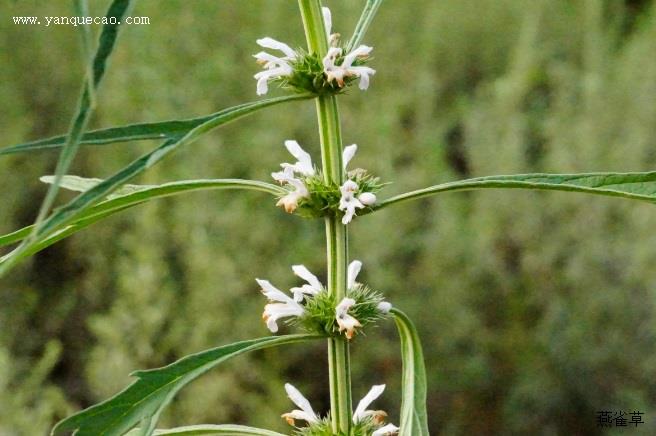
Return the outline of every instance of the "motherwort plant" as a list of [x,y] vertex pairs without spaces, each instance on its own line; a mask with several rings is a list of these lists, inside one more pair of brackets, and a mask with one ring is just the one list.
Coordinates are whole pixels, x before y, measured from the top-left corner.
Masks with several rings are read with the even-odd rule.
[[[94,55],[88,27],[82,29],[85,52],[90,61],[75,117],[67,135],[1,148],[0,156],[44,149],[61,149],[55,175],[40,179],[50,185],[34,225],[0,237],[0,246],[17,245],[0,259],[0,275],[5,274],[23,259],[104,218],[150,200],[191,191],[214,189],[256,190],[272,195],[271,204],[302,218],[324,220],[326,232],[326,284],[301,264],[291,266],[293,273],[304,282],[288,290],[280,290],[266,279],[254,278],[266,301],[262,315],[265,325],[274,334],[283,323],[303,333],[267,336],[231,344],[193,354],[162,368],[135,372],[136,380],[118,395],[60,421],[51,432],[55,435],[73,433],[79,436],[114,435],[198,435],[202,434],[281,435],[273,431],[232,424],[197,425],[157,431],[159,415],[185,385],[229,359],[253,350],[321,339],[326,340],[329,374],[330,412],[321,416],[291,383],[283,387],[297,408],[282,414],[292,434],[305,435],[379,436],[386,435],[422,436],[428,434],[426,411],[426,377],[420,341],[412,322],[378,290],[356,280],[363,263],[349,258],[348,227],[352,221],[396,204],[449,191],[504,188],[572,191],[654,202],[656,198],[656,173],[528,174],[480,177],[432,186],[381,200],[380,193],[385,184],[362,168],[348,168],[359,146],[343,146],[338,100],[349,89],[369,90],[377,72],[370,66],[373,48],[360,43],[383,0],[366,0],[362,14],[351,37],[347,41],[332,31],[332,17],[320,0],[298,0],[307,48],[297,48],[267,36],[255,41],[263,50],[253,55],[261,69],[254,76],[256,94],[266,95],[274,85],[287,95],[245,103],[200,118],[137,124],[86,132],[87,122],[99,98],[96,93],[121,27],[117,24],[104,25]],[[312,99],[316,107],[321,156],[313,157],[293,138],[283,141],[292,158],[270,174],[274,183],[241,179],[185,180],[156,185],[127,185],[129,181],[180,148],[186,146],[208,132],[261,109],[287,102]],[[401,410],[391,424],[385,412],[368,408],[384,392],[385,384],[375,385],[353,408],[349,349],[352,343],[367,339],[362,334],[370,325],[392,319],[398,328],[403,364]],[[66,175],[79,146],[163,138],[163,143],[106,179],[89,179]],[[131,0],[113,0],[107,14],[108,22],[119,23],[130,11]],[[51,211],[60,187],[81,192],[72,201]],[[85,0],[75,1],[78,10],[86,10]]]

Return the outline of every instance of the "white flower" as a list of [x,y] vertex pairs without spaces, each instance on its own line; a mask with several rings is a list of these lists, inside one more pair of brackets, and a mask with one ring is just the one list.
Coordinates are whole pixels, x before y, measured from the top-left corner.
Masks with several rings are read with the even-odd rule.
[[268,81],[291,75],[293,73],[293,69],[289,62],[295,60],[297,56],[296,52],[286,44],[268,37],[257,40],[257,44],[265,48],[282,51],[285,56],[278,57],[265,52],[260,52],[254,55],[258,63],[262,64],[265,70],[253,75],[257,82],[257,95],[265,95],[268,91]]
[[[355,181],[348,179],[340,188],[341,196],[338,208],[345,212],[341,222],[345,225],[349,223],[355,215],[356,209],[360,209],[375,204],[377,199],[375,194],[368,192],[362,193],[356,199],[355,194],[359,189],[358,185]],[[357,146],[355,143],[344,148],[342,155],[343,167],[345,172],[348,164],[354,156],[357,150]]]
[[276,206],[282,206],[287,213],[293,213],[296,209],[298,207],[298,203],[300,199],[309,197],[309,192],[307,188],[304,183],[300,180],[295,178],[290,178],[285,181],[290,185],[294,186],[295,190],[290,192],[284,196],[280,198],[276,204]]
[[[294,173],[293,168],[290,166],[286,166],[288,167],[283,167],[283,170],[278,172],[272,172],[271,174],[272,178],[281,184],[287,183],[290,179],[293,179],[295,174]],[[283,166],[283,164],[280,165]]]
[[343,168],[346,173],[346,168],[349,162],[351,161],[355,154],[357,150],[357,145],[355,144],[351,144],[353,145],[346,146],[343,151],[342,155],[343,167]]
[[340,188],[341,196],[338,208],[345,212],[341,222],[345,225],[349,223],[356,214],[356,209],[361,209],[367,206],[373,205],[377,200],[375,194],[368,192],[363,193],[356,197],[355,193],[360,189],[357,183],[351,180],[347,180]]
[[353,423],[356,424],[366,418],[371,416],[377,424],[381,424],[387,415],[384,411],[379,410],[375,411],[371,410],[366,410],[368,406],[380,396],[385,389],[386,385],[374,385],[366,395],[361,400],[353,413]]
[[331,10],[327,7],[322,7],[322,12],[324,23],[325,31],[326,29],[327,39],[330,40],[332,25]]
[[275,287],[268,280],[255,279],[262,289],[262,293],[272,302],[266,305],[262,316],[269,330],[274,333],[278,331],[277,319],[295,316],[301,316],[304,312],[303,307],[287,295]]
[[297,162],[293,164],[286,163],[280,164],[283,169],[291,168],[293,172],[298,173],[304,176],[311,176],[315,174],[315,171],[310,154],[305,151],[295,140],[287,140],[283,143],[287,149],[297,160]]
[[[362,262],[358,260],[354,260],[349,264],[347,274],[347,290],[350,290],[355,287],[357,283],[356,279],[362,267]],[[377,310],[384,314],[388,314],[392,307],[391,303],[385,301],[381,301],[377,306]]]
[[[289,398],[300,408],[284,414],[282,416],[290,425],[295,426],[295,420],[301,420],[306,421],[309,425],[320,423],[320,418],[313,410],[309,402],[293,385],[286,383],[285,388]],[[382,394],[386,385],[374,385],[360,402],[353,414],[353,423],[357,424],[365,418],[372,417],[374,424],[381,425],[387,415],[384,411],[379,410],[375,411],[365,409]],[[399,428],[391,424],[387,424],[373,432],[371,436],[383,436],[396,434]]]
[[367,206],[371,206],[375,204],[377,200],[377,198],[375,194],[369,192],[365,192],[358,196],[359,201],[364,205]]
[[329,46],[334,45],[339,37],[339,34],[331,34],[332,28],[332,21],[331,12],[328,7],[322,7],[322,12],[327,39]]
[[310,272],[304,265],[293,265],[292,268],[294,274],[308,282],[300,287],[291,288],[290,290],[294,295],[294,300],[300,303],[303,299],[305,294],[312,295],[316,295],[324,289],[322,284],[315,275]]
[[286,44],[269,37],[265,37],[256,41],[261,47],[282,51],[286,56],[280,59],[287,61],[296,59],[297,55],[295,51],[291,47]]
[[286,383],[285,388],[289,398],[300,408],[300,410],[296,409],[282,415],[282,416],[291,426],[295,425],[295,419],[304,420],[310,424],[319,423],[319,418],[313,410],[309,402],[293,385]]
[[301,148],[297,141],[291,140],[287,140],[283,143],[288,150],[297,160],[294,164],[286,163],[281,163],[282,171],[270,173],[273,179],[283,184],[287,184],[292,185],[295,189],[280,199],[276,205],[281,206],[289,213],[293,213],[297,207],[300,199],[309,197],[309,191],[301,179],[295,177],[296,172],[303,176],[312,176],[315,172],[311,157],[308,153]]
[[324,73],[328,82],[337,81],[339,87],[345,86],[344,79],[348,77],[354,76],[359,78],[359,89],[366,90],[369,85],[369,77],[375,74],[376,71],[369,67],[363,66],[352,66],[353,62],[358,58],[367,58],[373,48],[365,45],[361,45],[349,53],[345,56],[341,65],[336,65],[337,58],[342,55],[342,49],[337,47],[331,47],[323,59]]
[[341,196],[338,208],[345,212],[341,222],[345,225],[349,223],[355,215],[356,209],[363,209],[365,206],[359,199],[355,197],[355,194],[359,188],[356,182],[348,179],[340,188]]
[[356,303],[354,299],[346,297],[342,299],[335,309],[336,316],[336,320],[338,324],[339,328],[339,332],[346,331],[345,334],[346,338],[350,340],[353,336],[355,332],[355,328],[362,327],[360,323],[357,319],[352,316],[348,314],[348,310]]
[[[353,414],[353,423],[356,424],[366,418],[371,417],[374,423],[379,425],[383,423],[385,418],[387,417],[387,413],[381,410],[366,410],[368,406],[380,396],[385,389],[385,385],[374,385],[360,402]],[[397,434],[399,428],[392,424],[387,424],[373,432],[371,436],[380,436]]]
[[387,436],[394,435],[398,434],[399,428],[393,424],[390,423],[378,429],[372,433],[372,436]]
[[377,309],[384,314],[388,314],[390,311],[392,307],[392,304],[388,302],[384,301],[382,301],[377,305]]
[[354,260],[349,264],[347,272],[347,290],[353,288],[356,284],[356,279],[362,267],[362,262],[358,260]]

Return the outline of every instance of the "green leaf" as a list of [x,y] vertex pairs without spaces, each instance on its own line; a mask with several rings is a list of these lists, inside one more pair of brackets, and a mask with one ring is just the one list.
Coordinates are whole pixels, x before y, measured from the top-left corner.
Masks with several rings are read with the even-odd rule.
[[285,102],[309,98],[309,95],[293,95],[282,97],[274,98],[243,104],[218,112],[215,116],[196,127],[180,138],[168,140],[155,149],[134,161],[110,177],[97,184],[91,189],[84,192],[67,204],[55,210],[36,231],[34,240],[26,241],[9,254],[0,259],[0,278],[12,268],[37,242],[44,239],[53,233],[81,218],[85,211],[118,189],[129,180],[140,174],[179,148],[193,142],[209,131],[263,108]]
[[399,436],[420,436],[429,435],[427,420],[426,403],[426,374],[421,343],[417,332],[411,320],[400,310],[393,308],[390,313],[394,316],[401,342],[401,351],[403,363],[402,386],[402,401],[400,417],[400,426]]
[[[100,35],[97,51],[92,62],[91,71],[87,71],[84,82],[76,113],[58,160],[55,172],[55,179],[47,193],[40,207],[32,235],[35,237],[55,200],[59,187],[60,178],[67,172],[79,148],[79,142],[93,110],[92,104],[94,100],[95,90],[99,84],[105,72],[108,59],[114,48],[117,39],[120,24],[105,24]],[[132,0],[114,0],[111,4],[107,13],[108,22],[120,23],[128,11]],[[84,8],[83,4],[78,4],[79,8]],[[87,59],[85,55],[85,65]]]
[[53,429],[51,434],[55,436],[73,432],[77,436],[117,436],[122,435],[143,421],[150,422],[150,428],[143,432],[146,436],[152,434],[158,416],[179,390],[196,378],[229,359],[248,352],[276,346],[296,343],[321,338],[315,335],[289,335],[267,337],[239,342],[205,351],[185,357],[172,364],[162,368],[132,373],[138,379],[124,390],[108,400],[81,411],[58,423]]
[[[81,145],[101,145],[120,142],[143,140],[163,139],[180,138],[196,127],[216,117],[223,111],[201,117],[182,120],[172,120],[149,123],[142,123],[90,131],[83,135],[80,142]],[[0,155],[4,155],[60,148],[65,142],[66,136],[59,136],[11,146],[0,149]]]
[[[95,178],[87,178],[71,175],[64,175],[61,180],[60,187],[71,191],[84,192],[94,187],[103,181],[103,179]],[[156,185],[135,185],[127,184],[122,186],[106,198],[111,198],[125,195],[130,193],[150,189]],[[54,183],[55,177],[53,176],[42,176],[39,180],[46,184],[50,184]]]
[[592,173],[570,174],[530,174],[489,176],[446,183],[402,194],[381,202],[376,209],[382,208],[394,204],[438,194],[443,192],[485,189],[522,189],[567,191],[610,196],[646,201],[652,203],[656,201],[656,172],[637,172],[635,173]]
[[[286,436],[280,433],[268,430],[240,425],[228,424],[223,425],[195,425],[162,430],[156,430],[152,435],[159,436],[171,436],[175,435],[184,436],[195,436],[206,435],[204,436],[223,435],[238,436],[242,435],[265,436]],[[126,436],[139,436],[141,429],[136,429],[129,432]]]
[[354,31],[354,32],[345,49],[347,53],[351,51],[361,44],[363,38],[377,12],[378,8],[382,4],[382,0],[367,0],[365,6]]
[[[171,182],[159,185],[124,185],[104,201],[90,208],[77,220],[35,244],[21,255],[21,258],[28,257],[106,217],[151,200],[184,193],[205,190],[241,189],[265,192],[275,196],[284,195],[285,191],[278,186],[264,182],[238,179],[203,179],[199,180],[188,180]],[[101,179],[88,179],[75,176],[65,176],[62,180],[62,187],[73,190],[80,191],[88,190],[102,181]],[[28,236],[33,226],[29,226],[0,237],[0,247],[18,242]],[[46,182],[51,182],[53,176],[46,176],[41,179]]]
[[33,227],[31,225],[26,227],[22,228],[13,232],[0,236],[0,247],[12,244],[20,241],[27,237],[31,232]]
[[[84,64],[86,65],[86,77],[92,77],[93,73],[92,69],[93,65],[93,46],[91,26],[78,26],[80,31],[81,36],[82,52],[85,60]],[[88,6],[87,0],[75,0],[74,3],[75,15],[83,17],[90,16]],[[90,81],[86,80],[85,83],[88,89],[91,107],[95,106],[95,89],[93,85]]]

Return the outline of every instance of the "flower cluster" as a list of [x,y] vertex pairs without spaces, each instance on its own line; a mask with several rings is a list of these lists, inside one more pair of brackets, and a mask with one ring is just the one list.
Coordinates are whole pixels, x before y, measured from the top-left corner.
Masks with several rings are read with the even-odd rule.
[[[398,433],[399,428],[391,423],[384,426],[384,421],[388,414],[381,410],[367,410],[367,407],[381,395],[385,389],[385,385],[375,385],[370,390],[361,400],[353,413],[352,419],[354,426],[352,434],[360,435],[383,436],[394,435]],[[293,385],[286,383],[285,388],[289,398],[300,408],[284,414],[282,416],[290,425],[295,426],[298,419],[306,422],[309,426],[302,430],[301,434],[308,435],[318,435],[333,434],[330,430],[330,421],[319,417],[314,411],[309,402]]]
[[326,184],[319,171],[315,169],[310,155],[300,147],[297,141],[287,140],[284,145],[292,155],[298,160],[294,163],[281,163],[282,170],[271,174],[272,178],[284,186],[288,193],[278,199],[277,206],[282,206],[287,213],[294,213],[298,209],[301,216],[315,217],[333,213],[342,215],[342,223],[346,225],[351,222],[357,211],[367,208],[371,209],[375,204],[377,200],[375,193],[381,189],[382,185],[378,183],[378,179],[369,175],[363,168],[347,172],[346,167],[357,151],[357,145],[353,144],[343,148],[343,164],[347,179],[341,186]]
[[363,265],[360,261],[355,260],[348,266],[347,289],[347,295],[338,303],[333,293],[329,293],[315,275],[302,265],[292,265],[292,271],[307,283],[298,287],[294,287],[289,290],[291,295],[278,289],[267,280],[255,279],[261,288],[261,292],[268,298],[269,302],[265,307],[262,317],[270,331],[274,333],[278,331],[278,320],[285,318],[311,331],[332,336],[344,335],[350,341],[357,329],[386,315],[391,309],[391,304],[383,300],[382,295],[355,281]]
[[319,58],[315,53],[307,53],[301,50],[294,50],[288,45],[269,37],[258,39],[257,44],[264,48],[281,52],[278,56],[263,51],[254,55],[258,63],[263,66],[263,71],[258,72],[254,77],[257,81],[257,95],[267,94],[269,82],[277,82],[284,86],[300,92],[311,92],[317,94],[326,93],[338,93],[342,91],[354,80],[359,79],[359,88],[365,90],[369,87],[370,77],[375,74],[375,70],[363,65],[369,57],[373,47],[362,45],[344,55],[344,48],[338,46],[339,34],[331,34],[332,21],[330,10],[324,6],[322,9],[328,42],[330,47],[327,53],[323,58]]

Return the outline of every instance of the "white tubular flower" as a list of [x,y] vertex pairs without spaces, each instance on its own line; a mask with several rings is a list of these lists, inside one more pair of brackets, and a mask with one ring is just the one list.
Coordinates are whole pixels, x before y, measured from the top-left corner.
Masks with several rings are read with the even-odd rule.
[[349,264],[347,272],[347,290],[353,288],[356,283],[356,279],[362,267],[362,262],[358,260],[354,260]]
[[333,35],[331,35],[332,27],[332,18],[330,9],[327,7],[322,7],[322,13],[324,22],[324,26],[326,31],[327,40],[329,43],[330,46],[333,40]]
[[262,293],[272,302],[266,305],[262,316],[265,321],[267,326],[271,332],[276,333],[278,330],[277,320],[281,318],[296,316],[301,316],[304,312],[304,308],[290,297],[275,287],[267,280],[255,279],[261,288]]
[[344,77],[345,73],[343,69],[335,65],[336,60],[338,56],[342,55],[342,49],[337,47],[331,47],[322,61],[324,68],[324,73],[328,82],[332,82],[333,80],[337,80],[339,86],[342,87],[344,86]]
[[309,271],[304,265],[293,265],[292,267],[293,273],[307,282],[308,283],[298,287],[291,288],[290,290],[294,295],[294,301],[300,302],[304,299],[304,294],[315,295],[323,290],[323,286],[316,276]]
[[272,172],[271,175],[273,179],[277,181],[281,184],[288,183],[290,179],[294,179],[294,172],[292,168],[290,167],[283,167],[285,168],[281,171],[277,172]]
[[372,436],[389,436],[398,434],[399,428],[393,424],[388,424],[378,429],[372,433]]
[[287,150],[298,160],[294,164],[286,163],[281,163],[282,171],[271,173],[272,178],[282,184],[289,184],[296,189],[284,196],[277,202],[276,206],[281,206],[289,213],[293,213],[298,206],[300,199],[309,197],[310,194],[306,186],[301,179],[295,177],[296,173],[306,177],[314,175],[315,171],[310,154],[303,150],[296,140],[286,140],[284,143]]
[[356,209],[363,209],[365,206],[359,199],[355,197],[355,193],[359,189],[358,184],[351,180],[347,180],[340,188],[341,196],[338,208],[345,212],[341,222],[345,225],[351,222],[352,219],[355,215]]
[[338,324],[339,328],[339,332],[346,331],[345,335],[347,339],[351,339],[355,332],[355,328],[362,327],[360,323],[357,319],[352,316],[348,314],[348,310],[354,305],[356,304],[355,300],[351,298],[344,298],[337,306],[335,311],[336,313],[336,320]]
[[286,140],[284,143],[287,149],[297,160],[297,162],[293,164],[286,163],[280,164],[284,169],[291,168],[296,173],[306,176],[311,176],[315,174],[315,171],[310,154],[305,151],[295,140]]
[[386,412],[380,411],[366,410],[368,406],[380,396],[385,389],[386,385],[374,385],[366,395],[361,400],[353,413],[353,423],[355,424],[372,415],[378,424],[383,422],[376,419],[383,418],[386,416]]
[[276,206],[282,206],[287,213],[293,213],[298,206],[300,199],[309,197],[309,192],[307,188],[304,183],[300,180],[295,178],[291,178],[284,180],[290,185],[294,186],[295,190],[280,198],[276,204]]
[[268,37],[257,40],[258,45],[267,48],[282,51],[285,56],[278,57],[265,52],[259,52],[254,56],[259,64],[263,65],[264,70],[254,75],[254,77],[257,81],[257,95],[265,95],[268,91],[268,81],[281,78],[285,76],[289,76],[294,72],[289,62],[297,58],[297,53],[286,44]]
[[257,88],[256,92],[258,96],[264,95],[268,93],[268,82],[271,80],[282,78],[282,77],[291,75],[293,71],[290,65],[284,64],[279,65],[279,66],[262,71],[254,75],[254,77],[257,81]]
[[292,60],[296,59],[297,55],[295,51],[291,47],[286,44],[269,37],[265,37],[256,41],[261,47],[276,50],[282,51],[286,56],[281,59],[286,60]]
[[342,156],[343,162],[343,168],[345,172],[347,167],[347,166],[354,156],[357,150],[357,146],[355,143],[344,148]]
[[289,398],[300,408],[300,410],[296,409],[282,415],[289,425],[295,426],[295,420],[303,420],[310,424],[319,423],[319,418],[313,410],[309,402],[293,385],[286,383],[285,388]]
[[324,72],[328,82],[337,81],[339,87],[344,87],[344,78],[354,76],[359,78],[359,88],[364,91],[369,87],[370,76],[374,75],[376,71],[370,67],[362,66],[352,66],[353,62],[359,58],[364,58],[368,57],[373,48],[365,45],[361,45],[346,55],[341,65],[336,65],[336,60],[342,53],[342,48],[331,47],[323,60]]

